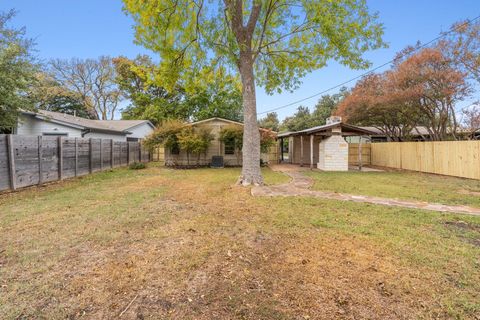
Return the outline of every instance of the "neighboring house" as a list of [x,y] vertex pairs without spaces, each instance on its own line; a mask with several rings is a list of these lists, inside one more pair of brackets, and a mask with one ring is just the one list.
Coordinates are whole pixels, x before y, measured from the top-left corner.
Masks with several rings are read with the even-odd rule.
[[146,120],[93,120],[56,112],[41,110],[35,112],[23,111],[18,120],[17,126],[14,130],[14,134],[21,135],[28,135],[59,136],[85,138],[95,138],[112,139],[116,141],[137,141],[144,138],[154,131],[154,127],[150,121]]
[[288,140],[288,159],[284,159],[283,152],[281,152],[281,161],[294,164],[307,165],[326,171],[347,171],[349,164],[349,150],[348,143],[344,138],[369,136],[376,133],[360,127],[347,124],[342,122],[341,117],[329,117],[325,125],[318,126],[295,132],[291,132],[281,133],[277,135],[281,149],[284,145],[284,140]]
[[[194,165],[198,163],[200,165],[210,165],[212,161],[212,157],[223,157],[224,166],[238,166],[242,164],[242,157],[241,152],[237,152],[234,145],[225,145],[220,139],[220,132],[223,128],[234,125],[243,126],[243,123],[216,117],[204,120],[191,123],[187,125],[196,127],[198,126],[207,127],[210,131],[214,138],[211,142],[206,154],[200,155],[199,159],[195,158],[191,158],[189,162],[190,165]],[[171,150],[165,148],[164,155],[165,165],[170,166],[186,166],[188,163],[187,155],[185,151],[179,149]],[[261,154],[261,158],[265,163],[275,161],[277,160],[276,148],[278,148],[274,145],[271,151],[267,154]],[[267,129],[259,129],[263,131]]]
[[[431,141],[432,137],[427,127],[423,126],[416,126],[410,131],[409,136],[409,141]],[[371,126],[364,126],[360,128],[370,131],[374,133],[370,137],[372,142],[390,142],[391,140],[382,130],[377,127]],[[359,138],[351,138],[348,142],[353,143],[359,142],[354,140]]]

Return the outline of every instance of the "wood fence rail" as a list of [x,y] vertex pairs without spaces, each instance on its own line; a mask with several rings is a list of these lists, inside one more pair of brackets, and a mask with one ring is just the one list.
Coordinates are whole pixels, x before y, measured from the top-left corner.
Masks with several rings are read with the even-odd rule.
[[120,142],[109,139],[96,139],[56,137],[48,136],[34,136],[0,135],[0,191],[15,189],[73,177],[80,176],[121,166],[125,166],[132,162],[150,162],[150,153],[138,142]]
[[376,143],[371,143],[371,161],[372,165],[431,173],[453,176],[475,179],[480,179],[480,141],[440,141],[438,142],[398,142]]

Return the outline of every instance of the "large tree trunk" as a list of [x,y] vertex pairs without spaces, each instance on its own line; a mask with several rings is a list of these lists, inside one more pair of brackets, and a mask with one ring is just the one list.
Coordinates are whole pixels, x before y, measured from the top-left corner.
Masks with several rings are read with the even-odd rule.
[[258,185],[264,184],[260,168],[260,136],[257,121],[255,82],[253,68],[252,52],[246,52],[241,54],[239,64],[242,83],[242,89],[244,120],[243,142],[242,155],[242,174],[238,182],[245,186],[253,184]]

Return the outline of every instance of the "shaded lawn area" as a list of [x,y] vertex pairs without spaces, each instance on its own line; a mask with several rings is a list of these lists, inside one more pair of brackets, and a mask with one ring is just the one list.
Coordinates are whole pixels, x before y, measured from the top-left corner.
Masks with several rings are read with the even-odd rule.
[[356,171],[342,172],[330,172],[313,171],[304,173],[315,180],[313,190],[329,191],[343,193],[391,198],[396,198],[406,200],[413,200],[455,205],[465,205],[475,207],[480,207],[480,181],[460,178],[414,172],[404,171],[376,172],[360,172]]
[[[118,319],[174,319],[432,319],[474,319],[480,315],[480,218],[347,202],[298,197],[252,198],[248,189],[233,185],[239,174],[239,169],[170,170],[150,164],[148,169],[136,171],[119,169],[53,185],[0,196],[0,319]],[[288,178],[265,168],[266,183],[283,183]]]

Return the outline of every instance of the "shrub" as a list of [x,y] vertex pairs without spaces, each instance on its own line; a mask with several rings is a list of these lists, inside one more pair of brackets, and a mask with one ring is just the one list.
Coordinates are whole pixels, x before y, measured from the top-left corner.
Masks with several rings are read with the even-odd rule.
[[265,129],[261,130],[260,131],[260,142],[261,152],[264,153],[268,153],[269,149],[275,144],[276,133],[271,130]]
[[202,127],[198,128],[188,127],[181,130],[177,137],[180,148],[187,153],[187,162],[190,166],[190,155],[192,154],[197,155],[197,166],[199,163],[201,154],[206,154],[210,143],[214,138],[209,129]]
[[147,148],[152,149],[162,144],[165,148],[171,149],[177,147],[178,147],[178,140],[177,136],[180,132],[185,126],[185,124],[178,120],[166,120],[159,126],[155,130],[155,131],[146,138],[143,143]]
[[139,162],[134,162],[129,165],[129,169],[134,170],[145,169],[146,167],[147,166],[143,163]]

